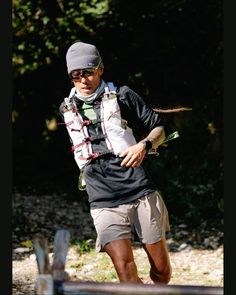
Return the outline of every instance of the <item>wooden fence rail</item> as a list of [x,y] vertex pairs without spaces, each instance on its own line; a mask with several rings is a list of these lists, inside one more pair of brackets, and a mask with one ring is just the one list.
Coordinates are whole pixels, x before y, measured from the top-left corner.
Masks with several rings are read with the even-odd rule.
[[201,295],[223,295],[222,287],[216,287],[194,286],[172,285],[153,285],[131,284],[109,283],[77,282],[64,282],[61,287],[62,294],[71,295],[81,294],[86,295],[94,294],[98,295],[113,295],[111,294],[120,295],[124,294],[133,295],[152,295],[156,294],[167,295],[179,294],[184,295],[192,295],[196,294]]
[[49,262],[48,251],[48,244],[46,239],[41,235],[36,235],[33,241],[36,257],[38,269],[38,273],[36,284],[36,294],[39,295],[121,295],[125,294],[130,295],[194,295],[223,295],[223,288],[221,287],[178,285],[166,285],[162,284],[154,285],[136,284],[104,283],[73,281],[69,281],[69,276],[65,270],[66,257],[67,255],[70,236],[69,232],[66,230],[57,230],[54,241],[54,254],[52,267]]

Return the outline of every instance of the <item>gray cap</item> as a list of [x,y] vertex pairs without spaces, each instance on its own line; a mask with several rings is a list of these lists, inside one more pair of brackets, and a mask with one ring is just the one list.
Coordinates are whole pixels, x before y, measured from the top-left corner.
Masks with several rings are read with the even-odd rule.
[[69,48],[66,54],[67,71],[69,73],[74,70],[78,69],[93,68],[97,66],[101,61],[101,65],[103,66],[101,58],[99,53],[97,49],[94,45],[82,42],[77,42],[72,45]]

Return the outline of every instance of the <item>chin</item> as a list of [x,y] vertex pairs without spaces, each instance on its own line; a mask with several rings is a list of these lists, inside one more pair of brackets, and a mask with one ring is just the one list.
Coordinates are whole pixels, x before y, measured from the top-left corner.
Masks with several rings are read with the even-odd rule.
[[92,92],[82,91],[80,91],[83,96],[90,96],[88,95],[92,94]]

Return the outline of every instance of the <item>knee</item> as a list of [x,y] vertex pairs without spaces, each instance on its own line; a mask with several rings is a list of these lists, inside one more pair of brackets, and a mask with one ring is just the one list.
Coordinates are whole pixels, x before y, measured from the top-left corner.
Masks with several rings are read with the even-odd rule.
[[168,284],[171,278],[172,271],[171,266],[166,266],[164,270],[162,271],[158,271],[151,269],[150,272],[150,277],[154,283],[161,283]]
[[120,263],[117,263],[116,266],[116,270],[118,275],[121,282],[137,282],[138,277],[137,274],[137,268],[135,262],[133,261],[128,262],[120,261]]
[[133,261],[129,262],[125,261],[121,261],[115,266],[117,266],[117,270],[118,274],[124,276],[128,276],[128,274],[131,274],[136,272],[136,266],[134,262]]

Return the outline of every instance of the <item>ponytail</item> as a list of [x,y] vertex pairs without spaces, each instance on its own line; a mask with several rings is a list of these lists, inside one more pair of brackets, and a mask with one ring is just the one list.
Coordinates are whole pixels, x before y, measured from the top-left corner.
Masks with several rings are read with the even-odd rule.
[[165,109],[153,108],[154,111],[158,113],[175,113],[184,111],[188,111],[192,110],[192,108],[182,107],[175,107],[177,108]]

